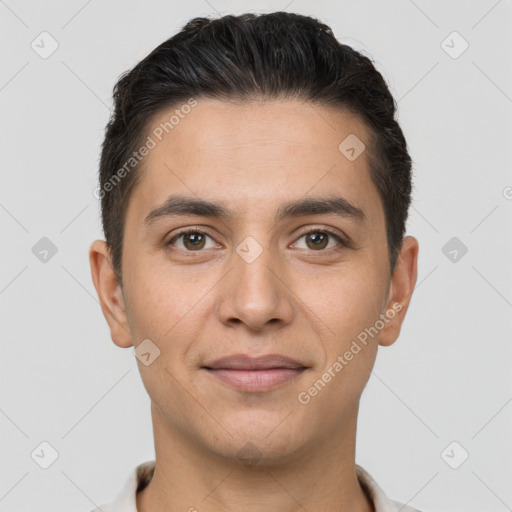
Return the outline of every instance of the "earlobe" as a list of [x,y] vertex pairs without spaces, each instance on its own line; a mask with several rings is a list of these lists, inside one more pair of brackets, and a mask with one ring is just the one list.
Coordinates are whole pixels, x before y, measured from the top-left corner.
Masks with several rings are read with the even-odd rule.
[[419,246],[417,239],[411,236],[404,237],[401,249],[391,279],[386,307],[384,313],[389,320],[381,332],[379,343],[382,346],[390,346],[397,340],[410,302],[417,278],[417,265]]
[[89,257],[93,282],[97,293],[103,314],[109,326],[113,342],[120,347],[125,348],[132,346],[133,342],[130,332],[125,303],[121,287],[113,268],[110,251],[106,243],[101,240],[96,240],[91,244],[89,252]]

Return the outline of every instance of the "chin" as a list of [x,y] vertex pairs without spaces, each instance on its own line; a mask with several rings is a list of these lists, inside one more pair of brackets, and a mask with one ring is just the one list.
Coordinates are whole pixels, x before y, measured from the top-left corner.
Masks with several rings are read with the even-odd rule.
[[[260,410],[254,415],[249,415],[246,421],[226,421],[222,423],[227,432],[222,429],[216,432],[214,445],[210,446],[210,450],[222,457],[234,461],[238,461],[245,466],[273,466],[282,464],[291,459],[299,452],[307,440],[298,438],[292,425],[280,425],[286,415],[276,413],[265,421]],[[255,421],[255,416],[261,416]]]
[[215,445],[215,453],[219,456],[231,462],[239,463],[243,467],[251,467],[258,468],[279,466],[291,461],[299,450],[293,448],[289,441],[283,442],[279,440],[272,442],[253,439],[249,437],[237,436],[235,440],[230,440],[229,444],[223,446]]

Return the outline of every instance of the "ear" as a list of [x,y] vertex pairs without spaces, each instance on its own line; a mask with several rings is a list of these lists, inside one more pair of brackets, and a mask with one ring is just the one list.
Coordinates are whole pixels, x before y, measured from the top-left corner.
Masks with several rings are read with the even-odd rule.
[[119,347],[126,348],[133,345],[128,319],[126,312],[125,302],[122,290],[113,267],[109,248],[105,242],[101,240],[97,240],[92,243],[89,252],[89,257],[93,282],[98,296],[103,314],[110,328],[111,336],[114,343]]
[[390,346],[397,340],[410,302],[417,278],[417,264],[419,248],[418,241],[413,236],[408,236],[404,238],[391,278],[386,306],[384,314],[388,320],[381,332],[380,337],[379,344],[383,346]]

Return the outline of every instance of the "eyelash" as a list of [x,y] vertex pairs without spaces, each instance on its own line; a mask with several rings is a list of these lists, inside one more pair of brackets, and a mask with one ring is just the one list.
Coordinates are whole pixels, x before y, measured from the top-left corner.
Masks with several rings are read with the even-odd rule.
[[[322,228],[313,228],[300,234],[297,240],[309,234],[316,233],[326,234],[330,237],[334,238],[338,243],[338,245],[332,248],[319,250],[317,251],[311,250],[311,252],[316,252],[323,253],[321,252],[339,251],[343,249],[352,247],[351,243],[332,231]],[[195,228],[186,228],[174,235],[165,245],[170,246],[183,235],[192,234],[198,234],[205,235],[213,239],[213,237],[206,232]],[[189,253],[199,253],[204,251],[200,249],[196,251],[181,249],[176,249]]]

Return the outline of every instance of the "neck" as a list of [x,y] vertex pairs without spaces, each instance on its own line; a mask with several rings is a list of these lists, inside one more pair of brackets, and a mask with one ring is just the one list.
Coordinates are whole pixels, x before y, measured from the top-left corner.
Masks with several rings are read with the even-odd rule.
[[137,512],[219,512],[237,512],[241,510],[249,512],[350,512],[373,512],[373,506],[358,482],[355,470],[355,438],[357,418],[357,410],[341,435],[338,433],[284,460],[263,463],[259,461],[252,464],[222,457],[193,441],[184,433],[171,430],[156,409],[152,407],[156,462],[153,478],[146,488],[137,494]]

